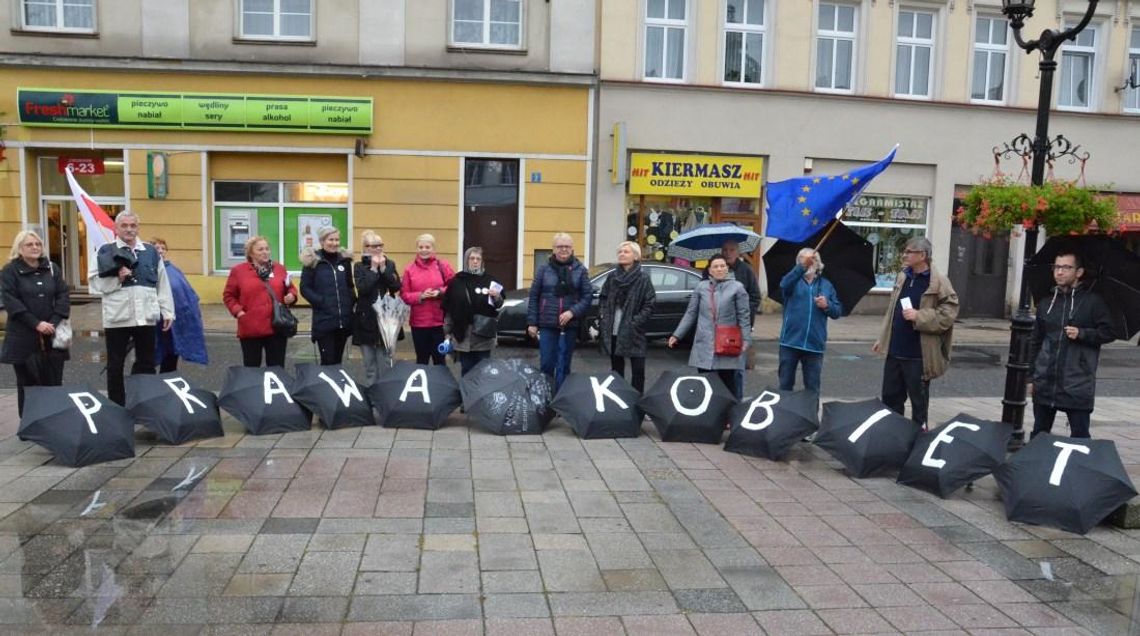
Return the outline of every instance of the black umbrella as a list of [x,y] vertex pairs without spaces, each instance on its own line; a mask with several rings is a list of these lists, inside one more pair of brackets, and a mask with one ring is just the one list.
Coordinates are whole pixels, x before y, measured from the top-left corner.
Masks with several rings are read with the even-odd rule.
[[729,409],[736,401],[734,394],[719,378],[715,373],[702,373],[669,369],[663,372],[639,401],[639,406],[651,418],[663,441],[694,442],[719,444],[723,435],[725,418]]
[[539,369],[520,359],[495,359],[483,360],[462,378],[461,386],[463,406],[468,416],[492,433],[503,435],[512,434],[540,434],[555,412],[550,408],[551,390],[549,381]]
[[754,399],[744,401],[732,407],[729,416],[732,427],[724,448],[726,451],[775,460],[783,458],[797,442],[818,429],[819,421],[818,414],[819,396],[813,391],[783,391],[768,387]]
[[100,249],[97,254],[96,265],[99,277],[115,277],[123,266],[133,270],[137,265],[137,256],[132,248],[124,246],[114,246],[107,250]]
[[340,365],[332,365],[296,364],[295,369],[296,376],[289,386],[290,393],[295,400],[307,409],[318,416],[320,422],[325,428],[334,429],[374,424],[371,402],[357,384]]
[[245,426],[249,434],[258,435],[310,430],[312,414],[294,399],[287,389],[293,382],[282,367],[259,368],[239,366],[230,366],[227,371],[227,375],[218,399],[218,405],[232,415]]
[[1039,299],[1050,295],[1054,286],[1052,268],[1056,255],[1062,250],[1074,252],[1080,256],[1085,273],[1083,280],[1104,299],[1110,310],[1114,333],[1118,339],[1129,340],[1140,331],[1140,257],[1127,249],[1121,239],[1104,235],[1082,235],[1050,238],[1031,260],[1026,269],[1026,274],[1033,297]]
[[[825,265],[822,276],[830,280],[843,307],[843,315],[848,315],[859,301],[875,284],[875,246],[841,222],[835,222],[835,228],[818,250]],[[764,254],[763,259],[769,297],[778,302],[783,302],[779,281],[795,266],[797,253],[804,247],[815,248],[825,231],[821,231],[806,242],[796,243],[779,240]]]
[[1041,433],[1036,436],[994,472],[1009,520],[1053,527],[1076,533],[1085,534],[1111,513],[1137,494],[1112,441],[1072,438]]
[[621,375],[611,372],[607,374],[590,374],[572,373],[565,380],[550,406],[567,421],[579,437],[587,439],[605,438],[636,437],[640,434],[643,414],[637,404],[641,396]]
[[51,451],[57,461],[71,467],[78,467],[135,456],[134,419],[128,411],[88,386],[30,386],[25,389],[25,406],[18,431],[19,439],[33,442]]
[[1005,460],[1007,444],[1012,433],[1012,426],[1004,423],[983,420],[961,413],[940,427],[919,435],[909,456],[900,471],[897,479],[898,483],[921,489],[946,498],[960,488],[992,472]]
[[224,435],[215,394],[211,391],[193,387],[179,372],[172,372],[159,375],[147,374],[130,375],[125,379],[126,407],[140,424],[152,431],[162,440],[171,444],[181,444],[196,438],[219,437]]
[[843,464],[856,477],[866,477],[883,468],[901,466],[908,457],[920,427],[911,420],[891,411],[879,398],[856,402],[829,402],[824,404],[821,425],[814,443],[826,450]]
[[384,370],[374,384],[367,391],[378,412],[380,425],[387,427],[403,427],[432,430],[440,428],[449,416],[461,403],[459,386],[449,369],[445,366],[417,364],[402,360],[389,369]]

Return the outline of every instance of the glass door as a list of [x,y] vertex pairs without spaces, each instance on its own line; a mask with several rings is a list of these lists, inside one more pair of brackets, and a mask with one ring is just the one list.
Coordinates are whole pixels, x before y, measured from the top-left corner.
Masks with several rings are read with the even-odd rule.
[[[42,217],[47,228],[46,241],[49,259],[60,269],[71,288],[78,288],[87,286],[88,261],[86,245],[87,237],[87,229],[74,200],[51,199],[45,198],[42,203]],[[113,218],[126,207],[121,204],[112,204],[99,202],[101,208]]]

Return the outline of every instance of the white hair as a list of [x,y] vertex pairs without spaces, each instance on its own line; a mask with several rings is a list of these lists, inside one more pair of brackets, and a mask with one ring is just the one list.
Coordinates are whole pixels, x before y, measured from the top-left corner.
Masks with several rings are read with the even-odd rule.
[[799,264],[804,256],[810,254],[814,254],[812,269],[813,273],[818,274],[824,269],[824,264],[820,255],[814,249],[805,247],[797,252],[796,263]]

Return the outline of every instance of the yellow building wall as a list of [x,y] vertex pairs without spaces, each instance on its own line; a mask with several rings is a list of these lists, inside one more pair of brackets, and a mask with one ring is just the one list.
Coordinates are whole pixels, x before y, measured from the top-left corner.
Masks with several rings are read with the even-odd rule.
[[196,152],[170,154],[167,158],[167,168],[169,176],[168,193],[166,199],[149,199],[147,191],[147,152],[139,150],[133,150],[128,152],[130,209],[138,214],[140,219],[140,237],[147,242],[156,237],[163,238],[167,243],[171,260],[182,270],[189,274],[201,273],[205,262],[202,240],[202,212],[201,195],[202,185],[201,154]]
[[534,273],[534,250],[551,250],[553,234],[557,232],[566,232],[574,239],[576,255],[581,257],[587,243],[585,232],[585,201],[587,165],[585,161],[553,160],[527,160],[524,175],[537,171],[542,173],[542,182],[525,184],[525,207],[523,255],[520,263],[525,286],[529,285]]
[[0,251],[6,263],[13,237],[22,229],[20,209],[20,178],[18,158],[18,152],[10,149],[6,151],[6,160],[0,163]]

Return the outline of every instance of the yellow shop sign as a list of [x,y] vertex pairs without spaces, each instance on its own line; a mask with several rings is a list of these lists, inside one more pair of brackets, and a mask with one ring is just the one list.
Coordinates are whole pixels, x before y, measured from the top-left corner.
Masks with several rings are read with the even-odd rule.
[[763,159],[754,157],[643,153],[633,153],[630,162],[629,194],[760,198],[763,168]]

